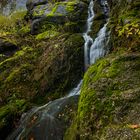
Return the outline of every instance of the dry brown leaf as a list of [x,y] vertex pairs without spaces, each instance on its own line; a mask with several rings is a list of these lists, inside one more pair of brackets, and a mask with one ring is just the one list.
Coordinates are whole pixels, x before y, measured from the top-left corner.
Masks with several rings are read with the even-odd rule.
[[129,125],[129,127],[135,129],[140,128],[140,125],[136,124],[134,125]]

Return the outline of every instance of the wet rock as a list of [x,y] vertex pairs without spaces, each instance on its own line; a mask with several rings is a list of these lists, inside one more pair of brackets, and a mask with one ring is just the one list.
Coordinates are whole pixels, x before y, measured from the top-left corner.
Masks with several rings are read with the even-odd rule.
[[44,106],[37,108],[33,111],[33,110],[25,116],[23,121],[22,119],[21,125],[17,130],[6,140],[13,140],[16,138],[18,139],[16,140],[23,139],[30,139],[32,138],[38,140],[62,140],[66,129],[70,124],[75,112],[76,112],[77,108],[78,98],[80,96],[74,96],[72,97],[65,97],[51,102]]

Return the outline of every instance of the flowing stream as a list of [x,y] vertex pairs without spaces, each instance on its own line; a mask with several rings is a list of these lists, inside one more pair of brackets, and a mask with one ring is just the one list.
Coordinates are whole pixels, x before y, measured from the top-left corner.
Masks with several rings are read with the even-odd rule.
[[[64,124],[58,119],[59,113],[65,111],[63,107],[70,106],[73,102],[78,102],[78,98],[80,93],[82,83],[82,79],[77,86],[71,90],[69,94],[66,96],[62,98],[50,102],[43,106],[34,108],[28,113],[22,116],[20,125],[18,128],[12,135],[8,137],[8,140],[15,140],[28,139],[47,140],[62,140],[63,138],[64,130],[63,126]],[[91,0],[89,4],[88,10],[87,27],[86,31],[83,33],[83,37],[85,41],[84,47],[85,59],[85,70],[87,70],[90,65],[95,63],[97,59],[98,59],[104,56],[106,52],[105,48],[108,40],[107,25],[107,19],[106,17],[106,22],[103,27],[102,27],[98,33],[96,38],[93,40],[91,36],[89,34],[91,31],[92,24],[94,21],[94,9],[93,11],[94,4],[93,0]],[[107,15],[108,11],[108,6],[106,0],[101,0],[102,6],[103,6],[105,15]]]

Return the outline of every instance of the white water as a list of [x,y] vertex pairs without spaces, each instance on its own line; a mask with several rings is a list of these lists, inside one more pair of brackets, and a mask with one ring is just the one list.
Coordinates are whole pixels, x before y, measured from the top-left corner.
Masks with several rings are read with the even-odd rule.
[[[85,41],[84,48],[84,56],[85,70],[89,67],[90,61],[89,53],[91,45],[93,44],[93,39],[90,37],[89,32],[91,31],[92,23],[93,25],[93,20],[95,15],[93,9],[94,4],[93,0],[91,0],[89,4],[88,10],[88,14],[87,23],[86,22],[87,27],[86,31],[83,33],[83,37]],[[76,95],[79,95],[81,90],[81,86],[83,81],[82,79],[77,86],[78,87],[76,87],[70,91],[70,94],[69,92],[68,97]]]
[[92,22],[93,24],[93,19],[95,15],[93,9],[94,4],[93,0],[91,0],[88,8],[88,16],[86,26],[87,24],[87,28],[86,32],[83,33],[83,37],[85,41],[84,48],[84,55],[85,65],[85,69],[87,69],[89,65],[90,60],[89,59],[89,52],[88,54],[90,46],[93,44],[93,39],[89,36],[91,35],[88,35],[91,30]]
[[94,64],[96,61],[98,59],[104,56],[105,54],[105,48],[104,48],[107,41],[106,34],[106,28],[107,30],[106,25],[108,24],[105,24],[103,28],[102,27],[97,36],[97,37],[92,45],[90,49],[90,64]]

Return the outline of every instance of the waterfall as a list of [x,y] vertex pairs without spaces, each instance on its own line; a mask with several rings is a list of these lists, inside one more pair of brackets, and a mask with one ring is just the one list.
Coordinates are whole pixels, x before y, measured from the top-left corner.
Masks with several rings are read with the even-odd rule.
[[[85,41],[84,46],[84,58],[85,64],[84,62],[85,66],[85,70],[87,69],[90,63],[90,58],[89,54],[90,48],[93,43],[93,39],[90,37],[89,33],[91,30],[92,25],[93,21],[95,15],[93,10],[94,4],[93,0],[91,0],[89,4],[88,11],[88,16],[86,24],[87,28],[85,32],[83,33],[83,37]],[[82,82],[84,80],[81,80],[77,86],[73,89],[72,89],[68,95],[68,97],[76,95],[79,95],[80,94]]]
[[106,34],[107,36],[106,31],[107,27],[106,29],[107,24],[105,24],[101,29],[98,34],[97,37],[92,45],[90,49],[90,64],[94,64],[96,61],[98,59],[104,56],[105,54],[105,48],[104,48],[107,41]]
[[[94,42],[91,36],[89,34],[91,30],[92,25],[94,21],[93,20],[95,15],[93,10],[94,4],[93,0],[91,0],[88,9],[88,16],[86,26],[87,24],[87,28],[86,32],[83,33],[83,37],[85,41],[84,48],[84,53],[85,67],[85,71],[92,63],[93,65],[96,61],[98,59],[102,57],[106,54],[105,46],[107,45],[108,41],[107,27],[107,23],[108,19],[106,19],[106,23],[104,25],[100,30],[97,35]],[[84,80],[81,80],[77,86],[69,93],[68,97],[70,96],[79,95],[80,93],[82,82]],[[106,0],[101,0],[101,3],[104,9],[104,12],[107,18],[108,15],[108,4]]]
[[93,7],[94,5],[93,0],[91,0],[88,8],[88,16],[86,26],[87,24],[87,28],[86,32],[83,33],[83,37],[85,41],[84,48],[84,52],[85,56],[84,54],[85,65],[85,69],[87,69],[89,65],[90,60],[89,59],[89,49],[92,44],[93,44],[93,39],[89,36],[91,35],[88,35],[91,30],[92,22],[93,24],[93,20],[95,13],[94,15]]
[[[32,109],[28,114],[24,116],[19,127],[8,139],[9,140],[17,139],[16,140],[22,139],[22,136],[28,136],[30,132],[34,132],[38,139],[43,136],[48,140],[57,139],[55,140],[63,139],[63,134],[62,129],[61,131],[62,125],[60,121],[59,123],[56,117],[60,111],[61,113],[62,108],[68,104],[67,102],[73,98],[78,96],[75,95],[79,95],[81,90],[81,86],[83,81],[81,79],[77,86],[70,91],[68,95],[62,98],[53,101],[43,106]],[[105,48],[107,41],[107,21],[97,34],[97,36],[93,42],[93,40],[91,36],[89,34],[91,30],[92,24],[94,21],[94,13],[93,8],[94,4],[93,0],[91,0],[89,4],[88,10],[87,27],[86,31],[83,33],[83,37],[85,41],[84,47],[85,69],[86,70],[89,66],[90,65],[95,63],[97,59],[98,59],[104,56],[106,51],[105,52]],[[35,115],[35,119],[37,119],[36,126],[35,124],[32,128],[28,128],[28,124]],[[107,3],[105,0],[101,0],[101,2],[104,8],[105,15],[107,16],[108,9],[107,8]],[[41,127],[40,129],[40,125],[46,130],[42,131]],[[46,125],[44,121],[48,122]],[[54,134],[53,136],[50,134]],[[40,133],[38,134],[35,133]]]

